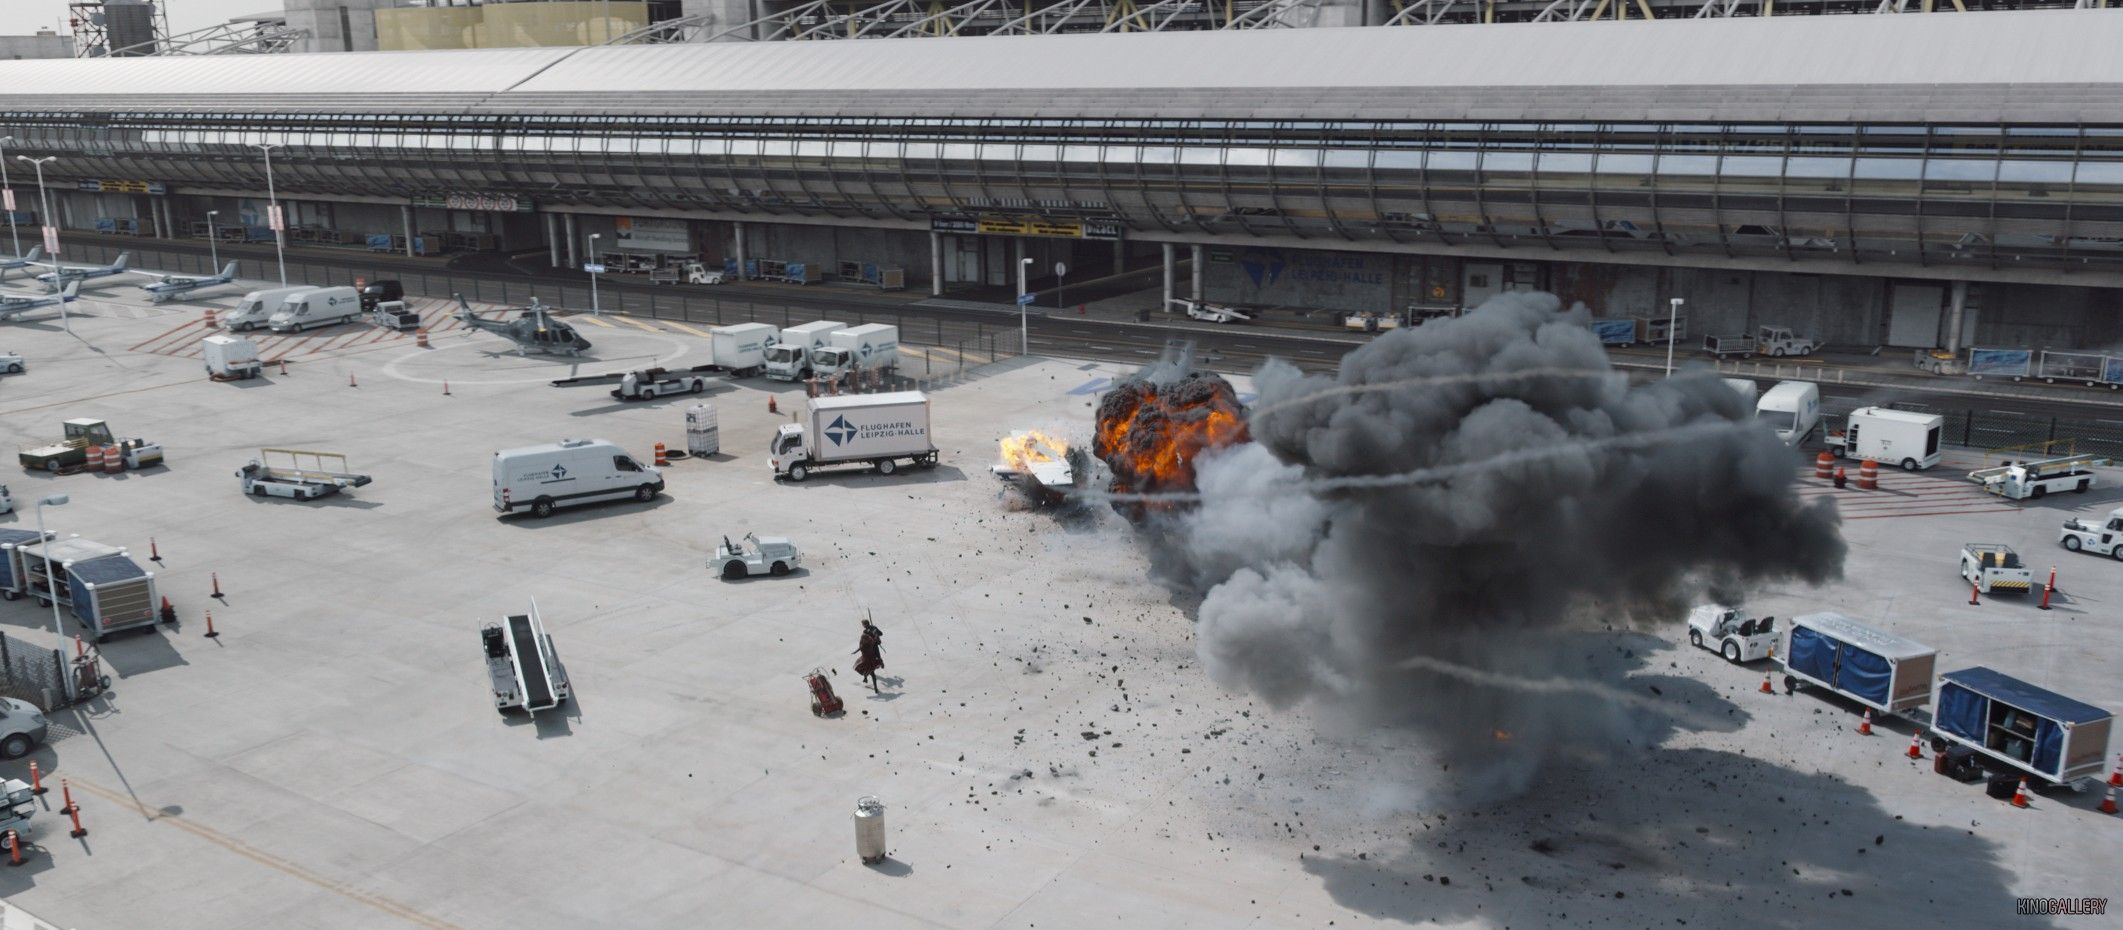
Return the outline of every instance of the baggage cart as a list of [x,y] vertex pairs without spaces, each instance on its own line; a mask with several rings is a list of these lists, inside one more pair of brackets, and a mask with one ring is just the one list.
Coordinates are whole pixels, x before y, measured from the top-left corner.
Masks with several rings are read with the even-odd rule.
[[1931,679],[1936,662],[1936,650],[1928,646],[1868,627],[1837,613],[1825,612],[1795,617],[1784,633],[1775,658],[1785,667],[1785,692],[1794,692],[1801,682],[1829,690],[1883,714],[1900,714],[1924,705],[1930,698]]
[[2023,381],[2031,372],[2033,352],[2025,349],[1970,348],[1967,371],[1975,380],[1982,380],[1987,377],[2009,378],[2014,381]]
[[2112,713],[1985,667],[1974,667],[1941,674],[1933,700],[1934,751],[1945,751],[1951,743],[1972,749],[1991,762],[2024,773],[2039,784],[2058,785],[2101,775],[2106,769]]
[[2045,383],[2054,384],[2059,381],[2076,382],[2088,385],[2099,384],[2104,373],[2104,356],[2091,353],[2056,352],[2044,350],[2040,356],[2037,372]]

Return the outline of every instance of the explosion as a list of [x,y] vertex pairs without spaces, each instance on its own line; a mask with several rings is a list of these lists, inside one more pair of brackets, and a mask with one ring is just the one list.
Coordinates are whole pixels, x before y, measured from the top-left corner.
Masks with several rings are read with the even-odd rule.
[[1033,470],[1036,463],[1055,463],[1065,459],[1068,449],[1066,442],[1038,430],[1031,430],[1018,435],[1005,437],[1000,442],[1000,456],[1003,468],[1018,472],[1028,472]]
[[[1127,381],[1105,395],[1099,406],[1093,454],[1105,462],[1113,474],[1110,490],[1118,495],[1195,490],[1194,458],[1202,452],[1249,441],[1247,426],[1233,388],[1220,375],[1204,372],[1192,372],[1167,380],[1143,378]],[[1136,505],[1131,516],[1140,516],[1143,507]]]

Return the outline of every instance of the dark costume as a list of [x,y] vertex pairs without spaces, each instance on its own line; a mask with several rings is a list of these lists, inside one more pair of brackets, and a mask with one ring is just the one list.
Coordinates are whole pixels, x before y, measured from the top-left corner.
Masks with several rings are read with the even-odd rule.
[[860,656],[853,669],[871,684],[873,691],[879,690],[875,672],[884,667],[881,650],[882,638],[882,631],[873,625],[866,623],[856,651]]

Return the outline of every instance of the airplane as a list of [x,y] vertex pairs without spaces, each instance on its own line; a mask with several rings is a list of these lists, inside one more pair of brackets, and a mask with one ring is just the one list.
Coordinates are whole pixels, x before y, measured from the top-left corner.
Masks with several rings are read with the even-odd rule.
[[43,255],[42,245],[33,247],[25,256],[10,258],[0,258],[0,279],[4,279],[7,272],[34,264],[38,264]]
[[546,310],[535,296],[516,320],[493,321],[479,318],[460,294],[454,294],[461,305],[457,317],[469,327],[501,335],[514,343],[520,356],[535,352],[542,354],[578,356],[590,349],[592,344],[567,323],[549,318]]
[[141,289],[150,295],[153,303],[160,303],[200,289],[233,283],[236,273],[237,263],[233,261],[225,265],[219,275],[194,277],[162,274],[142,271],[136,273],[158,278],[155,283],[142,285]]
[[129,273],[126,267],[131,254],[122,252],[112,264],[101,266],[70,266],[49,262],[36,262],[40,266],[54,269],[37,276],[37,279],[55,287],[62,282],[78,282],[91,279],[115,276]]
[[58,293],[33,294],[7,291],[0,291],[0,320],[8,319],[38,308],[62,304],[74,301],[77,297],[79,281],[69,282],[63,291]]

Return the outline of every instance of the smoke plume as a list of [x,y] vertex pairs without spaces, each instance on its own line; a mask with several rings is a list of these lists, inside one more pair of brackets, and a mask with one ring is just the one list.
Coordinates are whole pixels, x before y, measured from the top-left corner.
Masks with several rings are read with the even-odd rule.
[[1506,294],[1462,317],[1389,333],[1348,354],[1335,376],[1310,376],[1272,360],[1256,376],[1259,399],[1247,422],[1253,443],[1206,451],[1193,461],[1195,507],[1167,512],[1152,539],[1162,567],[1202,594],[1196,648],[1215,681],[1282,706],[1309,704],[1365,724],[1411,725],[1441,752],[1475,767],[1487,761],[1486,784],[1507,789],[1530,776],[1545,753],[1590,743],[1608,748],[1649,738],[1661,726],[1636,703],[1597,699],[1615,692],[1575,631],[1644,622],[1675,623],[1688,603],[1739,599],[1748,585],[1777,578],[1819,582],[1839,576],[1845,549],[1832,503],[1800,504],[1792,489],[1797,456],[1753,421],[1745,402],[1711,372],[1689,372],[1634,388],[1611,366],[1580,312],[1562,313],[1552,294]]

